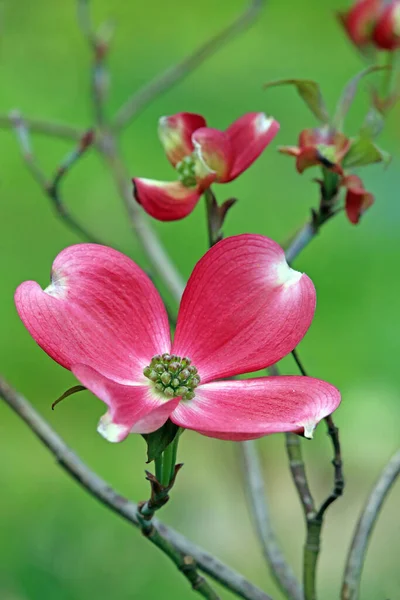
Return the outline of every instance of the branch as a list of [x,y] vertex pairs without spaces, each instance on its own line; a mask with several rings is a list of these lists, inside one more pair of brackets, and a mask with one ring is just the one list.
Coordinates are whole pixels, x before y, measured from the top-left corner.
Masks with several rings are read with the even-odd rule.
[[244,30],[256,19],[265,3],[265,0],[252,0],[244,12],[230,25],[214,37],[209,40],[188,57],[175,65],[166,69],[164,72],[157,76],[140,90],[132,95],[118,111],[112,123],[114,131],[117,131],[124,127],[141,110],[146,107],[156,98],[166,91],[172,86],[183,79],[217,51],[225,44],[235,37]]
[[341,449],[339,435],[339,430],[335,425],[332,416],[330,415],[325,418],[329,437],[330,437],[334,453],[334,457],[332,461],[334,469],[334,485],[331,493],[322,504],[319,510],[316,518],[322,521],[324,514],[330,505],[343,494],[345,483],[343,472],[343,464],[341,454]]
[[109,168],[117,188],[127,210],[130,222],[135,234],[145,253],[148,257],[153,268],[164,282],[175,300],[180,301],[185,285],[184,281],[153,229],[147,216],[141,207],[134,199],[129,177],[127,173],[126,168],[117,148],[117,143],[112,133],[104,133],[99,142],[98,147]]
[[[0,395],[5,401],[25,422],[32,431],[43,443],[55,457],[57,461],[85,490],[110,509],[135,526],[139,528],[139,522],[137,516],[138,507],[111,488],[109,484],[88,468],[22,395],[13,390],[4,379],[0,377]],[[155,519],[154,524],[156,530],[161,537],[173,546],[175,550],[193,559],[197,564],[198,568],[240,597],[246,600],[272,600],[269,596],[248,581],[241,575],[187,539],[182,535]],[[160,538],[156,536],[151,540],[155,545]]]
[[306,521],[306,523],[311,520],[316,516],[316,510],[315,505],[307,479],[300,441],[300,437],[296,434],[292,433],[285,433],[287,454],[289,459],[289,465],[292,476],[303,510]]
[[198,567],[192,556],[186,555],[176,549],[172,543],[162,536],[154,524],[153,519],[149,521],[142,517],[139,508],[138,515],[139,526],[143,535],[165,554],[166,554],[187,579],[191,585],[193,590],[209,600],[221,600],[207,581],[198,572]]
[[392,457],[382,472],[371,493],[366,503],[358,521],[347,559],[346,564],[341,595],[341,600],[357,600],[359,595],[359,587],[362,569],[370,537],[379,515],[382,506],[396,479],[400,474],[400,449]]
[[[25,118],[24,122],[31,132],[49,136],[71,140],[79,141],[86,131],[66,124],[33,118]],[[0,115],[0,129],[14,129],[13,116],[12,115]]]
[[264,555],[269,566],[271,575],[281,590],[285,593],[285,597],[291,600],[303,600],[303,593],[302,588],[285,558],[281,550],[272,525],[268,506],[265,495],[265,489],[261,467],[258,454],[255,445],[252,441],[246,441],[240,445],[242,457],[243,471],[246,483],[246,490],[250,507],[250,513],[253,519],[256,533],[259,539]]
[[107,94],[109,77],[106,69],[105,62],[108,53],[110,40],[113,28],[108,22],[104,25],[102,34],[96,32],[92,24],[90,9],[90,0],[77,0],[77,17],[79,26],[84,37],[92,50],[93,61],[91,71],[91,83],[92,103],[95,123],[101,128],[105,123],[104,106]]
[[50,199],[57,214],[66,224],[71,229],[79,236],[93,243],[102,243],[71,215],[61,199],[59,188],[62,179],[72,166],[86,151],[93,141],[93,132],[89,130],[82,135],[76,148],[70,153],[66,157],[59,167],[52,181],[48,181],[44,173],[38,164],[32,151],[27,123],[16,111],[10,117],[13,126],[20,146],[22,157],[26,165],[32,176],[39,185],[43,191]]

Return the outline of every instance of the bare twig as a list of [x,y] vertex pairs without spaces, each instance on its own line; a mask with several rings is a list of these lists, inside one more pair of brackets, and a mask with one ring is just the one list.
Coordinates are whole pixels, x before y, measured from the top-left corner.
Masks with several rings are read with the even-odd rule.
[[[52,137],[63,138],[65,139],[79,141],[85,132],[84,130],[70,125],[46,120],[31,118],[24,118],[24,122],[31,132],[41,134]],[[14,127],[13,116],[12,115],[0,115],[0,129],[13,129]]]
[[386,466],[383,470],[370,495],[359,518],[347,558],[341,595],[341,600],[357,600],[359,596],[359,589],[361,574],[370,537],[379,515],[383,504],[387,496],[400,473],[400,449],[392,457]]
[[[317,511],[312,497],[306,475],[305,466],[302,458],[300,441],[298,437],[293,434],[286,434],[286,443],[291,471],[303,508],[306,524],[307,533],[304,549],[303,574],[305,600],[313,600],[317,597],[316,588],[316,572],[320,549],[320,544],[324,515],[329,506],[342,495],[344,488],[344,480],[342,468],[341,450],[339,438],[339,431],[335,424],[330,414],[325,420],[332,443],[334,454],[332,462],[334,469],[334,485],[332,491]],[[292,353],[302,375],[307,376],[306,371],[295,348]]]
[[246,490],[250,507],[250,513],[254,521],[255,529],[272,576],[277,584],[289,600],[303,600],[303,593],[302,588],[289,565],[288,565],[279,545],[275,532],[272,526],[268,505],[266,499],[265,487],[259,457],[254,443],[250,441],[246,441],[241,444],[241,451],[244,477],[246,481]]
[[[44,444],[55,457],[60,465],[88,492],[106,506],[123,518],[138,527],[137,506],[113,490],[109,484],[88,468],[22,395],[13,390],[5,380],[0,377],[0,395],[5,401],[25,422],[32,431]],[[154,525],[159,535],[173,546],[176,551],[189,556],[197,563],[198,568],[245,600],[272,600],[269,596],[248,581],[241,575],[230,568],[213,556],[191,542],[178,532],[154,519]],[[157,536],[151,540],[156,545],[159,538]]]
[[265,3],[265,0],[252,0],[243,13],[237,17],[235,21],[214,37],[209,40],[188,57],[175,65],[167,69],[147,84],[140,90],[132,95],[118,111],[113,121],[113,127],[116,131],[122,128],[135,116],[144,108],[163,93],[191,73],[225,44],[235,37],[244,30],[256,19]]
[[161,278],[176,301],[179,301],[186,284],[161,243],[158,237],[151,226],[148,218],[141,207],[136,202],[133,197],[132,190],[126,168],[118,150],[116,141],[114,137],[111,133],[105,133],[102,138],[99,144],[99,148],[108,166],[120,195],[127,210],[130,222],[135,234],[145,253],[149,259],[153,269]]
[[330,505],[343,494],[345,483],[343,472],[343,464],[341,454],[341,449],[339,437],[339,430],[335,425],[332,416],[330,415],[325,418],[328,431],[328,434],[331,440],[334,453],[334,458],[331,460],[334,468],[334,485],[331,493],[322,504],[319,510],[318,509],[317,519],[322,521],[324,514]]
[[315,517],[316,513],[315,505],[307,479],[300,441],[300,437],[293,433],[288,433],[285,435],[286,439],[286,447],[289,460],[289,465],[293,480],[302,506],[305,518],[307,522],[311,520]]
[[108,24],[107,28],[103,27],[102,34],[96,32],[92,24],[89,0],[77,0],[77,11],[78,23],[83,34],[92,50],[92,54],[93,58],[91,72],[91,82],[92,102],[95,122],[98,127],[102,127],[105,123],[104,106],[107,93],[109,76],[106,67],[105,62],[108,52],[111,33],[113,28]]
[[70,213],[62,201],[59,189],[60,183],[64,175],[68,172],[71,167],[84,153],[93,141],[93,135],[91,131],[84,133],[74,151],[69,153],[58,169],[52,181],[48,181],[44,173],[37,162],[31,147],[29,133],[26,121],[21,117],[19,113],[15,112],[11,114],[11,119],[20,147],[22,156],[27,167],[35,180],[50,199],[55,210],[58,215],[67,225],[72,230],[80,237],[92,243],[100,243],[100,241],[75,219]]

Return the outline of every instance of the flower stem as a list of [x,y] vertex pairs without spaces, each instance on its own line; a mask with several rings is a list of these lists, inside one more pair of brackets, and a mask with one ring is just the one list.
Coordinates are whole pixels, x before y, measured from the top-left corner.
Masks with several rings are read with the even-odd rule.
[[[168,487],[174,475],[178,444],[179,440],[179,434],[177,434],[172,442],[167,447],[164,451],[160,458],[155,460],[156,466],[156,476],[159,481],[163,486]],[[162,464],[157,465],[158,461]]]

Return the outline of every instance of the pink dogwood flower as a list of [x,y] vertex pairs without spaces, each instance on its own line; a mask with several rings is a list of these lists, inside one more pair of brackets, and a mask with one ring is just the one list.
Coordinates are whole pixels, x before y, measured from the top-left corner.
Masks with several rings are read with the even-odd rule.
[[170,221],[182,219],[192,212],[203,192],[213,183],[226,183],[235,179],[253,163],[277,134],[280,125],[274,119],[266,117],[264,113],[248,113],[238,119],[224,132],[208,127],[204,118],[199,115],[185,112],[163,117],[159,121],[159,136],[169,160],[178,173],[178,181],[168,182],[139,178],[133,178],[134,196],[148,214],[161,221]]
[[158,429],[170,418],[175,424],[211,437],[232,440],[252,439],[276,432],[293,431],[310,437],[317,423],[336,409],[340,401],[339,391],[327,382],[300,376],[261,377],[243,380],[225,379],[262,369],[278,361],[292,350],[304,336],[313,318],[316,298],[313,284],[307,276],[290,268],[279,245],[264,236],[244,234],[223,240],[207,252],[196,265],[183,294],[173,344],[166,311],[158,292],[149,278],[132,260],[112,248],[91,244],[80,244],[64,249],[54,261],[50,285],[43,291],[37,282],[26,281],[17,288],[15,299],[18,313],[32,337],[57,363],[70,370],[82,384],[107,404],[108,410],[100,420],[98,431],[111,442],[120,442],[131,432],[148,433]]

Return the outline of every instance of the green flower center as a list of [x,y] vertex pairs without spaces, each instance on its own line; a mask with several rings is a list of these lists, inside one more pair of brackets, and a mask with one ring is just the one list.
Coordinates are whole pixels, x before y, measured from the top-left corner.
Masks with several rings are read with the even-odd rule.
[[182,400],[192,400],[195,396],[194,390],[200,383],[200,379],[196,367],[192,365],[190,359],[181,357],[174,355],[164,354],[154,356],[149,365],[143,370],[143,374],[154,384],[154,388],[168,398],[182,396]]
[[178,173],[178,179],[185,187],[190,188],[196,187],[197,181],[195,172],[196,168],[196,163],[195,159],[193,155],[189,155],[176,165],[176,169]]
[[336,164],[336,150],[335,146],[331,145],[322,144],[318,144],[316,147],[321,158],[327,161],[332,165]]

